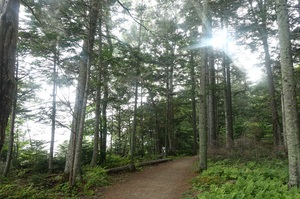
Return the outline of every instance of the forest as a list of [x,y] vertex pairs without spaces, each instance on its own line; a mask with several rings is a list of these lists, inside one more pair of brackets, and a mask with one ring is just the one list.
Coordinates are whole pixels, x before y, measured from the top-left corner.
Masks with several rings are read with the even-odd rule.
[[193,168],[198,175],[190,181],[192,188],[181,198],[300,198],[300,134],[299,129],[300,81],[300,0],[147,0],[2,0],[0,8],[0,198],[82,198],[94,195],[97,188],[110,184],[110,169],[122,167],[130,171],[139,171],[144,162],[166,161],[189,156],[198,156]]

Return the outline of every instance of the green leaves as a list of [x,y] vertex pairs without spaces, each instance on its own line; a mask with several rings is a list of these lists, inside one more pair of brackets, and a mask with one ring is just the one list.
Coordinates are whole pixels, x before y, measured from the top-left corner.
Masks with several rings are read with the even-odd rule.
[[255,198],[259,199],[274,198],[300,198],[300,191],[296,189],[289,190],[286,183],[288,178],[288,170],[286,161],[278,160],[262,160],[257,162],[251,161],[252,162],[243,163],[226,160],[213,163],[209,168],[196,178],[193,181],[193,188],[201,192],[198,196],[199,199],[216,198],[232,199],[237,198]]
[[86,172],[86,175],[85,173],[84,179],[86,182],[84,186],[84,188],[85,192],[91,189],[96,187],[108,185],[108,181],[107,177],[106,170],[101,167],[87,167],[85,168]]

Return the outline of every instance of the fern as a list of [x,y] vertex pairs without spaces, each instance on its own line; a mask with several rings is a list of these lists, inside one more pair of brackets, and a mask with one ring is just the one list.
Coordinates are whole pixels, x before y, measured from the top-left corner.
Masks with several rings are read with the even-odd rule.
[[193,182],[194,190],[196,190],[200,193],[196,198],[203,199],[215,198],[234,199],[253,199],[251,198],[260,199],[270,199],[274,198],[278,199],[295,198],[300,198],[300,191],[297,189],[293,189],[289,190],[287,186],[288,173],[287,162],[280,160],[264,160],[255,162],[241,163],[237,161],[224,160],[226,161],[219,161],[211,164],[208,169],[202,173],[191,182]]

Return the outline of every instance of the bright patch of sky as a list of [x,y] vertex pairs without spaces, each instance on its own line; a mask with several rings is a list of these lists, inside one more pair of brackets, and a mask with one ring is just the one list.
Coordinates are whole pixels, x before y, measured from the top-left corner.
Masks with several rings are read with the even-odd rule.
[[[51,137],[51,119],[50,119],[52,103],[52,89],[51,81],[45,81],[46,77],[40,74],[40,71],[32,67],[32,63],[36,58],[30,57],[23,57],[23,61],[20,57],[19,60],[21,70],[31,70],[27,75],[34,79],[32,83],[40,84],[41,88],[34,91],[37,99],[27,99],[24,104],[25,108],[32,112],[28,113],[36,116],[39,118],[30,118],[25,120],[22,126],[18,127],[24,134],[27,139],[34,140],[41,140],[49,142]],[[57,119],[61,125],[57,124],[56,128],[55,141],[55,149],[60,144],[69,139],[70,131],[68,127],[70,126],[71,122],[72,115],[71,114],[75,98],[75,86],[60,87],[57,87],[57,113],[56,115]],[[47,151],[50,147],[48,142],[45,146],[45,148]],[[59,71],[58,74],[63,75],[61,71]],[[62,127],[63,124],[66,127]],[[47,65],[48,63],[44,63]]]
[[[40,70],[44,69],[50,72],[53,70],[53,65],[52,61],[45,58],[40,58],[34,57],[29,54],[19,56],[19,70],[25,71],[26,76],[23,80],[32,78],[32,84],[38,84],[41,88],[34,91],[38,99],[27,99],[24,103],[24,107],[31,111],[30,114],[37,115],[43,113],[40,117],[43,119],[26,119],[22,125],[16,127],[19,131],[21,130],[24,135],[26,140],[40,140],[49,142],[51,137],[51,119],[50,119],[52,103],[52,83]],[[72,110],[75,98],[75,84],[71,82],[71,86],[57,87],[57,119],[61,125],[65,125],[65,128],[57,124],[55,138],[55,148],[69,138],[70,131],[68,127],[70,126],[72,117]],[[25,7],[21,5],[19,17],[20,19],[20,31],[26,31],[28,27],[27,23],[30,19],[25,11]],[[63,76],[67,76],[62,69],[58,69],[58,75]],[[50,148],[50,145],[48,142],[45,146],[46,151]],[[39,66],[33,67],[39,62]],[[66,56],[63,53],[62,56]]]
[[254,83],[260,80],[263,74],[263,73],[260,67],[258,67],[259,63],[258,54],[251,52],[251,50],[244,46],[238,46],[234,40],[227,31],[228,30],[222,29],[224,30],[220,30],[213,33],[213,37],[210,39],[205,39],[200,42],[197,44],[190,46],[191,49],[200,48],[202,48],[208,46],[212,46],[214,49],[224,51],[226,54],[231,60],[235,65],[245,70],[246,70],[247,76],[250,81]]

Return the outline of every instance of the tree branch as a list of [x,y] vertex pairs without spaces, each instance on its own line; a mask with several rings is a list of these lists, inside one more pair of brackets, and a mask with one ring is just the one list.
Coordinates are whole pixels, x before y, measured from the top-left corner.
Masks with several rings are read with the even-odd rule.
[[130,11],[129,8],[128,8],[121,2],[119,1],[121,0],[117,0],[117,1],[121,7],[125,10],[134,21],[146,30],[152,34],[152,35],[157,36],[156,34],[144,25],[133,16]]
[[25,0],[21,0],[22,4],[24,4],[30,11],[35,18],[39,23],[41,26],[42,24],[42,23],[39,19],[37,15],[36,15],[34,10],[30,5],[25,2]]

